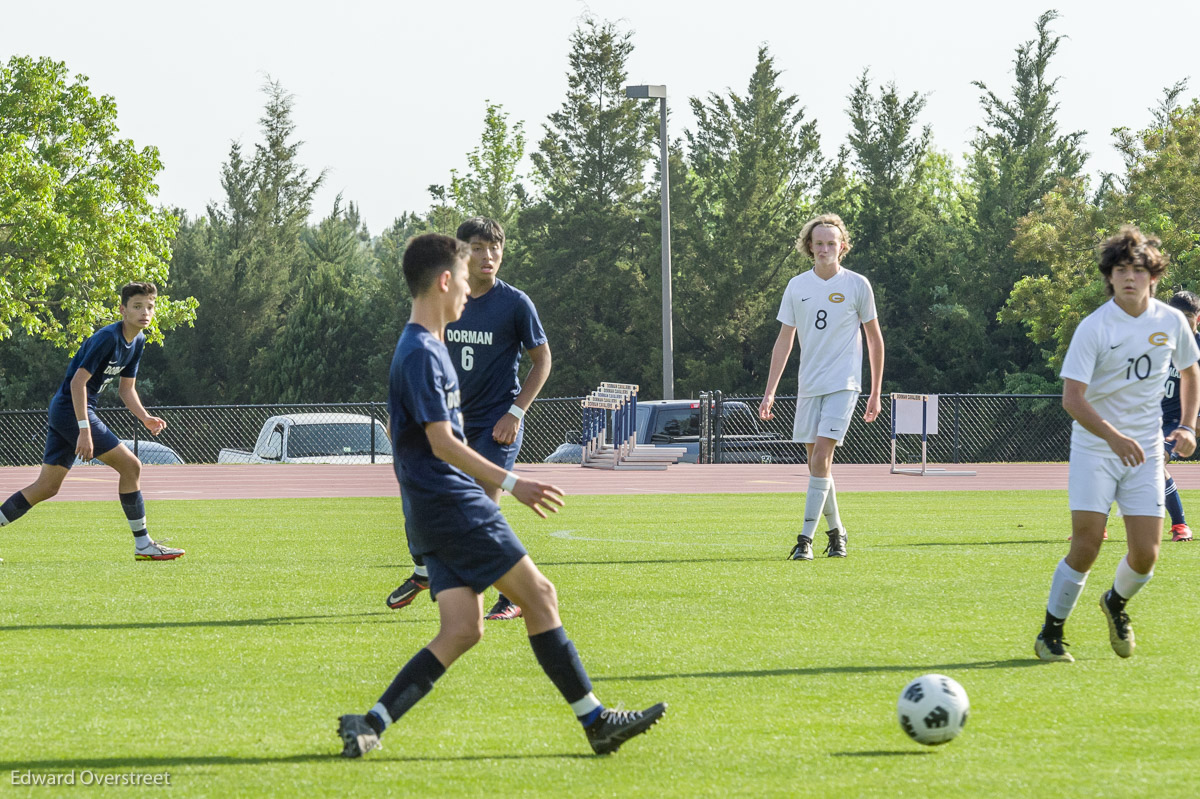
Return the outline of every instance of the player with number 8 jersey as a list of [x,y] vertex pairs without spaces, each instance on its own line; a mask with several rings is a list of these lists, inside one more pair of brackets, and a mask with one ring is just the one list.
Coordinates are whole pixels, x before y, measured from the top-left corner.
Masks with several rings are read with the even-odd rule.
[[841,522],[831,470],[835,447],[842,445],[861,391],[863,334],[865,330],[871,365],[871,389],[863,419],[873,423],[880,411],[884,347],[870,282],[862,275],[842,267],[840,261],[852,248],[844,222],[836,214],[824,214],[809,221],[802,230],[795,248],[813,259],[815,267],[792,278],[785,291],[777,318],[782,325],[773,349],[766,390],[758,411],[761,419],[772,420],[775,392],[795,340],[801,347],[796,411],[792,439],[806,444],[810,477],[806,491],[803,524],[789,558],[793,560],[812,560],[812,539],[822,515],[826,520],[829,543],[825,551],[829,557],[846,557],[848,535]]

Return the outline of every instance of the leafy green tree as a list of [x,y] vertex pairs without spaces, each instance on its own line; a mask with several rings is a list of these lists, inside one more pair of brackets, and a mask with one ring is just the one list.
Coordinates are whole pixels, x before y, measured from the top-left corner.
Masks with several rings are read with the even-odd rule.
[[649,387],[661,384],[660,286],[657,267],[650,276],[647,263],[657,264],[659,244],[637,212],[647,190],[644,178],[656,136],[655,107],[625,98],[626,64],[633,48],[631,34],[619,31],[613,24],[586,20],[571,36],[567,99],[549,118],[545,135],[532,156],[535,181],[544,194],[542,200],[524,211],[520,220],[525,256],[506,266],[511,281],[528,293],[538,307],[556,362],[543,396],[578,394],[594,388],[602,380],[633,382]]
[[772,343],[779,329],[775,317],[785,284],[803,265],[793,246],[797,234],[811,211],[813,196],[819,188],[822,164],[816,122],[808,121],[796,95],[786,95],[778,83],[780,73],[766,47],[761,47],[745,93],[711,94],[704,100],[691,98],[697,129],[685,132],[690,158],[690,171],[672,176],[676,318],[677,388],[682,395],[719,386],[727,392],[761,392],[766,378]]
[[509,126],[508,116],[501,105],[488,102],[481,144],[467,154],[468,168],[463,174],[451,169],[451,179],[448,196],[462,217],[485,216],[498,221],[509,235],[515,234],[519,213],[529,200],[518,171],[519,165],[525,153],[526,139],[522,121]]
[[[169,243],[178,222],[170,213],[152,208],[151,199],[158,191],[154,179],[162,166],[156,147],[137,149],[131,140],[117,138],[117,106],[112,96],[92,94],[83,75],[69,79],[65,64],[46,58],[17,57],[0,66],[0,340],[11,336],[16,324],[33,337],[47,339],[64,348],[77,344],[98,326],[115,320],[120,286],[131,280],[150,280],[163,288],[168,285]],[[165,292],[159,297],[156,323],[146,332],[150,341],[162,341],[162,331],[193,319],[196,306],[194,299],[173,300]]]
[[974,83],[983,93],[981,101],[987,123],[978,130],[967,170],[972,186],[970,211],[975,220],[970,243],[976,278],[968,305],[985,320],[989,347],[981,354],[993,389],[1005,375],[1038,368],[1040,360],[1020,326],[1005,323],[996,317],[1018,279],[1039,273],[1037,262],[1017,257],[1011,246],[1019,219],[1035,209],[1040,199],[1063,179],[1071,180],[1080,175],[1087,155],[1081,149],[1083,130],[1061,135],[1057,123],[1057,79],[1048,78],[1048,67],[1064,37],[1053,35],[1049,26],[1059,15],[1049,10],[1036,20],[1036,38],[1017,47],[1011,100],[1002,99],[981,82]]
[[1095,199],[1089,198],[1086,178],[1064,180],[1043,198],[1038,209],[1019,221],[1014,247],[1018,256],[1037,262],[1044,271],[1018,281],[1001,316],[1006,323],[1023,327],[1032,342],[1039,346],[1046,371],[1056,375],[1078,322],[1108,298],[1096,266],[1096,247],[1123,224],[1136,224],[1144,231],[1160,237],[1171,262],[1166,278],[1159,283],[1158,297],[1165,300],[1177,288],[1200,291],[1200,173],[1200,100],[1193,100],[1187,107],[1166,110],[1151,127],[1136,135],[1123,128],[1114,133],[1126,157],[1126,172]]

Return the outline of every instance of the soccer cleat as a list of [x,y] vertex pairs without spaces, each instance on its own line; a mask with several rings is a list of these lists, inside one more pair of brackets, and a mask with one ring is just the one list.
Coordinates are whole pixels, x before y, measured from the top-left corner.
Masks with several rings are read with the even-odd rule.
[[339,716],[338,733],[343,742],[342,756],[348,758],[356,758],[361,757],[371,750],[383,748],[378,735],[372,727],[368,724],[364,715],[348,715]]
[[659,703],[643,711],[629,711],[618,709],[604,709],[596,720],[585,728],[585,733],[594,752],[600,755],[615,753],[623,743],[633,737],[649,730],[666,713],[667,703]]
[[846,547],[847,541],[847,536],[845,533],[835,529],[827,532],[829,542],[823,553],[832,558],[835,557],[845,558],[847,555]]
[[1129,616],[1123,610],[1114,614],[1106,600],[1108,591],[1100,597],[1100,606],[1107,620],[1111,645],[1115,653],[1122,658],[1127,658],[1132,655],[1135,647],[1135,639]]
[[1186,523],[1172,525],[1171,532],[1173,542],[1185,542],[1194,540],[1191,530]]
[[506,597],[501,594],[497,601],[485,617],[486,620],[509,620],[518,618],[523,615],[521,608]]
[[421,591],[428,590],[429,586],[428,579],[422,580],[414,575],[408,579],[391,593],[386,600],[386,605],[392,609],[399,609],[411,604]]
[[151,560],[155,561],[168,560],[179,558],[185,554],[185,549],[166,547],[164,543],[168,539],[164,539],[164,542],[159,542],[152,540],[147,546],[135,549],[135,560]]
[[1051,662],[1074,662],[1074,657],[1064,648],[1070,645],[1060,637],[1046,637],[1044,630],[1037,635],[1034,649],[1035,653],[1040,660]]
[[788,557],[789,560],[804,560],[809,561],[813,560],[812,543],[810,539],[800,535],[797,538],[797,542],[793,547]]

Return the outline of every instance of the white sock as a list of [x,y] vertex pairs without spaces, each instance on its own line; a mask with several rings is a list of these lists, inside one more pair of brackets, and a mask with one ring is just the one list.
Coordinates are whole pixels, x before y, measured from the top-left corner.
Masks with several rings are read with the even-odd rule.
[[1127,554],[1120,562],[1116,570],[1113,586],[1118,594],[1126,600],[1131,599],[1153,577],[1153,568],[1149,574],[1139,574],[1131,568],[1128,563]]
[[385,729],[393,724],[393,720],[387,708],[380,702],[375,705],[369,712],[374,714],[383,722]]
[[835,485],[832,477],[828,477],[829,487],[823,509],[823,514],[829,530],[839,530],[844,533],[837,502]]
[[814,535],[823,510],[832,487],[832,479],[810,476],[807,487],[803,525],[801,535],[811,540]]
[[151,540],[147,532],[143,530],[142,534],[134,537],[135,549],[142,549],[150,546]]
[[414,565],[414,575],[424,578],[428,578],[428,573],[426,565]]
[[1064,560],[1059,562],[1053,575],[1047,610],[1051,615],[1063,620],[1067,619],[1075,606],[1088,577],[1088,572],[1079,572],[1068,566]]
[[574,702],[570,703],[570,707],[577,717],[585,716],[601,706],[601,704],[591,691],[586,696]]

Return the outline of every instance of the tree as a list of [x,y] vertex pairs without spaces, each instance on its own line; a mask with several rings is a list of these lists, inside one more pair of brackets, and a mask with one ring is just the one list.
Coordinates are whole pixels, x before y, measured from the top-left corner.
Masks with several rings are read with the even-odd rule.
[[696,120],[696,131],[685,131],[692,169],[672,175],[673,199],[677,350],[679,354],[678,386],[686,393],[718,386],[729,392],[760,392],[765,382],[771,344],[779,330],[774,318],[784,287],[802,264],[792,245],[809,213],[820,182],[822,164],[815,121],[805,121],[805,111],[795,95],[786,95],[777,83],[780,73],[766,47],[761,47],[745,95],[734,92],[690,100]]
[[[149,280],[164,288],[169,282],[169,243],[178,222],[172,214],[150,206],[158,186],[153,182],[162,165],[156,147],[137,149],[131,140],[117,138],[117,106],[112,96],[91,94],[83,74],[69,80],[65,64],[46,58],[15,57],[0,67],[0,339],[10,337],[16,324],[33,337],[46,339],[63,348],[81,342],[98,326],[114,320],[121,285],[131,280]],[[194,318],[196,304],[193,298],[173,301],[164,291],[158,298],[156,323],[146,331],[150,341],[162,341],[162,332]]]
[[1002,314],[1005,323],[1022,326],[1031,341],[1041,347],[1042,363],[1048,372],[1056,375],[1078,322],[1108,298],[1096,266],[1096,249],[1100,242],[1124,224],[1136,224],[1145,232],[1160,237],[1171,262],[1167,275],[1159,284],[1159,299],[1165,299],[1177,288],[1200,291],[1200,157],[1200,99],[1185,107],[1166,111],[1151,127],[1136,135],[1123,128],[1113,132],[1126,157],[1126,172],[1095,199],[1089,199],[1087,179],[1064,180],[1043,198],[1038,209],[1019,220],[1014,247],[1018,256],[1037,262],[1045,272],[1025,277],[1016,284]]
[[449,195],[455,207],[463,217],[486,216],[499,222],[505,230],[511,233],[515,230],[519,214],[528,201],[526,192],[520,181],[518,166],[525,153],[526,140],[523,122],[517,122],[510,128],[507,115],[501,105],[488,102],[486,110],[481,144],[467,154],[468,168],[463,175],[452,169]]
[[606,379],[648,385],[659,384],[661,359],[658,280],[649,278],[647,263],[656,263],[660,246],[637,211],[646,191],[645,174],[655,136],[654,107],[624,98],[626,64],[633,47],[630,34],[620,32],[611,24],[587,20],[572,34],[567,96],[559,110],[550,115],[545,134],[533,156],[534,178],[545,194],[542,200],[521,214],[524,257],[506,265],[513,282],[528,293],[537,304],[556,362],[544,394],[580,394]]
[[1006,375],[1037,367],[1038,360],[1020,326],[1003,323],[997,315],[1017,281],[1040,271],[1035,261],[1018,258],[1011,246],[1019,219],[1034,210],[1041,199],[1063,179],[1071,180],[1080,175],[1087,155],[1081,150],[1082,130],[1061,136],[1057,124],[1057,79],[1047,78],[1048,67],[1063,37],[1052,35],[1049,26],[1059,15],[1047,10],[1036,22],[1037,38],[1018,46],[1014,63],[1013,99],[1004,101],[979,81],[973,82],[983,93],[981,100],[987,126],[978,128],[967,172],[974,189],[970,210],[976,221],[970,244],[976,282],[971,312],[980,315],[986,326],[989,346],[983,355],[993,388]]
[[850,94],[851,131],[841,165],[835,166],[835,174],[851,169],[851,174],[829,180],[826,185],[837,190],[847,210],[821,205],[846,217],[853,248],[843,263],[871,279],[886,346],[885,387],[927,391],[959,390],[970,383],[973,361],[967,349],[979,337],[961,306],[963,285],[962,264],[954,258],[954,236],[962,218],[953,171],[948,158],[931,149],[931,130],[917,121],[926,101],[918,92],[903,97],[894,82],[880,87],[877,96],[872,90],[868,73],[864,72]]
[[226,402],[274,401],[263,389],[273,368],[269,355],[288,309],[288,299],[305,278],[306,250],[302,240],[314,195],[324,179],[324,172],[311,179],[299,159],[300,141],[294,141],[293,98],[274,80],[263,86],[268,99],[260,122],[264,140],[256,145],[253,157],[247,160],[239,142],[232,143],[228,160],[222,165],[223,202],[209,204],[204,259],[194,262],[187,278],[202,306],[196,321],[195,352],[199,354],[195,379],[210,389],[214,398]]

